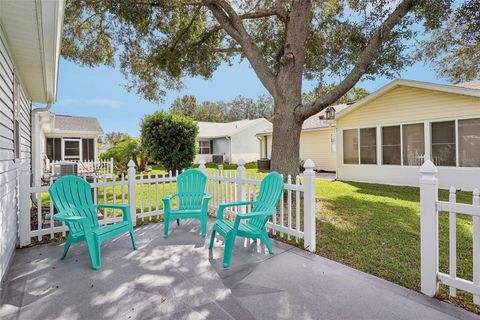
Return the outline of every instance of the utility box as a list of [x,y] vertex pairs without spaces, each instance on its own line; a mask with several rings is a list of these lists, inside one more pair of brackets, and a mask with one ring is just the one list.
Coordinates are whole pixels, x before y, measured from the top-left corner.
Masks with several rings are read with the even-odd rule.
[[264,159],[257,160],[257,164],[258,170],[262,170],[266,171],[270,170],[271,164],[271,160],[269,159],[264,158]]
[[224,162],[224,156],[222,155],[212,155],[212,162],[216,164],[223,164]]

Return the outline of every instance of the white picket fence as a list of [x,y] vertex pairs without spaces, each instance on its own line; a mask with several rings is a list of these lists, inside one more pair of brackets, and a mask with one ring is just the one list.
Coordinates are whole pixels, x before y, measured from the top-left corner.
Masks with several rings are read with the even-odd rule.
[[50,175],[54,176],[59,174],[60,166],[61,164],[70,163],[74,163],[78,165],[78,175],[82,176],[95,174],[110,178],[114,176],[114,162],[113,158],[109,159],[101,159],[85,161],[77,160],[73,160],[49,161],[47,158],[46,166],[46,170]]
[[[480,306],[480,192],[476,188],[472,194],[472,204],[456,203],[456,187],[451,187],[449,191],[449,201],[438,201],[438,182],[436,175],[438,171],[432,161],[428,160],[421,166],[420,191],[421,229],[421,291],[428,296],[436,296],[440,284],[448,285],[450,296],[456,296],[458,289],[473,294],[473,302]],[[473,279],[464,279],[457,276],[457,213],[472,217],[473,231],[472,238],[473,244],[472,248],[473,260]],[[449,261],[448,274],[439,271],[439,227],[438,222],[439,212],[448,212],[449,228]]]
[[[134,225],[137,221],[146,222],[158,220],[163,214],[163,207],[162,198],[176,192],[176,177],[179,172],[159,175],[140,174],[138,178],[133,161],[130,161],[127,177],[122,176],[118,179],[95,179],[91,184],[94,203],[123,204],[131,204],[130,211]],[[293,179],[289,176],[284,186],[284,195],[279,206],[277,214],[273,215],[267,224],[267,228],[275,234],[279,234],[290,239],[303,239],[305,248],[314,252],[316,247],[315,228],[315,180],[314,163],[308,159],[305,163],[305,171],[302,179],[298,176]],[[35,240],[42,241],[48,239],[52,239],[61,234],[65,235],[67,229],[65,225],[52,219],[54,208],[48,196],[48,186],[30,186],[28,171],[20,176],[20,188],[27,191],[21,193],[21,204],[19,222],[19,242],[21,247],[29,245]],[[256,199],[263,174],[257,173],[248,174],[244,166],[244,162],[240,161],[237,171],[206,170],[203,160],[198,168],[208,175],[206,192],[212,195],[209,211],[214,215],[220,203]],[[102,225],[114,223],[122,220],[121,216],[109,209],[98,211],[99,221]],[[226,212],[232,215],[244,211],[249,212],[251,206],[246,206]],[[50,184],[54,183],[52,178]]]

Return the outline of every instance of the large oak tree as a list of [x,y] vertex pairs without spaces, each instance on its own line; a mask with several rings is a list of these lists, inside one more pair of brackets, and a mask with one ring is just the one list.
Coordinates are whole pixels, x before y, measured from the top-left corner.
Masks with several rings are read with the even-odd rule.
[[[378,76],[394,76],[402,69],[413,62],[414,50],[408,45],[418,33],[438,28],[451,12],[452,0],[247,0],[241,1],[209,0],[69,0],[66,9],[66,27],[62,53],[67,58],[89,66],[104,64],[113,66],[117,60],[128,81],[128,88],[151,100],[160,100],[167,89],[180,88],[184,77],[195,76],[209,78],[222,63],[234,63],[240,60],[247,60],[262,84],[274,99],[272,167],[284,173],[296,174],[298,169],[300,132],[303,121],[335,102],[351,89],[362,78],[373,79]],[[302,101],[302,80],[317,81],[320,85],[331,89],[306,102]],[[232,74],[232,81],[243,81]],[[329,88],[329,83],[338,83]]]

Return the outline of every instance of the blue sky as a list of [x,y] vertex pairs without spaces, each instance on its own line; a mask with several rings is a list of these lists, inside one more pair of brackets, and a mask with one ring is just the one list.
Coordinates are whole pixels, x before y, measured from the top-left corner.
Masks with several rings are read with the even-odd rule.
[[[152,103],[142,99],[134,93],[127,92],[124,88],[126,81],[121,73],[116,69],[105,67],[97,67],[93,68],[81,67],[71,62],[61,60],[60,66],[57,103],[51,108],[54,113],[97,117],[105,132],[118,131],[125,132],[133,136],[139,136],[139,124],[142,117],[158,110],[167,110],[171,103],[176,97],[186,94],[193,94],[200,102],[206,100],[214,101],[221,100],[228,101],[239,95],[255,98],[259,95],[267,93],[246,61],[232,66],[223,65],[218,69],[211,80],[206,80],[199,78],[189,78],[185,80],[185,88],[181,91],[169,91],[163,102],[159,103]],[[431,67],[418,63],[403,71],[400,78],[441,83],[445,83],[436,77]],[[379,78],[374,81],[366,81],[360,82],[360,86],[372,92],[391,81],[385,78]],[[315,87],[315,83],[304,83],[304,91],[308,91]]]

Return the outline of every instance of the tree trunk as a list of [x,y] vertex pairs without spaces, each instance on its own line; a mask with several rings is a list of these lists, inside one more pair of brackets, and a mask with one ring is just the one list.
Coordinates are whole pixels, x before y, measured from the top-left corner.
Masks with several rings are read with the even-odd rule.
[[286,179],[289,174],[294,178],[299,172],[299,166],[300,162],[299,153],[299,147],[301,130],[303,121],[295,118],[294,114],[295,104],[287,101],[281,101],[284,99],[276,99],[275,104],[275,112],[273,120],[272,150],[271,159],[272,170],[278,171],[279,173],[283,174],[285,179]]

